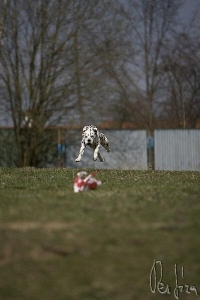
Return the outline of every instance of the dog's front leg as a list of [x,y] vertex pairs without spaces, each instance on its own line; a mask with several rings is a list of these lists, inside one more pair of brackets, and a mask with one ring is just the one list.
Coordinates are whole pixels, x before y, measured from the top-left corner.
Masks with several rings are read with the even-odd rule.
[[81,146],[78,157],[76,158],[75,162],[80,162],[82,156],[84,152],[85,147],[86,147],[83,141],[81,144]]
[[[99,143],[96,148],[94,150],[94,161],[96,161],[100,154],[99,153],[99,149],[101,145]],[[100,158],[100,160],[101,160],[101,159]]]

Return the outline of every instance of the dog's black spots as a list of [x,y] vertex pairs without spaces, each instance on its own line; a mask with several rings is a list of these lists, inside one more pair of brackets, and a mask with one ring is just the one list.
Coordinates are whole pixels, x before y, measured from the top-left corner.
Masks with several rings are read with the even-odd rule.
[[97,155],[102,163],[104,161],[99,152],[99,149],[101,145],[109,152],[109,144],[108,140],[104,134],[98,131],[97,127],[93,125],[88,125],[83,128],[82,136],[82,145],[77,158],[75,161],[78,162],[80,161],[82,156],[84,152],[84,150],[87,145],[94,150],[96,150],[94,153],[94,160],[97,160]]

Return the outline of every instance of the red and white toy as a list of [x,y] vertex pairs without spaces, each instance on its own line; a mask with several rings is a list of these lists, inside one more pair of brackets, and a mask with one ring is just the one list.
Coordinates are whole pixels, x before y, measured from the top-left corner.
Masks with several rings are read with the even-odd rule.
[[92,190],[96,188],[98,186],[102,184],[102,183],[103,182],[99,181],[93,177],[97,172],[97,171],[94,172],[88,175],[88,173],[84,171],[80,171],[82,172],[77,173],[77,175],[74,181],[74,192],[79,192],[87,190]]

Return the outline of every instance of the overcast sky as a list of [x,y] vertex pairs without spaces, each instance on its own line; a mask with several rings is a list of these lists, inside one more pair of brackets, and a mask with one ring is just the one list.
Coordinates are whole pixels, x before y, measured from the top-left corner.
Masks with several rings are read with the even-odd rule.
[[199,15],[200,13],[200,0],[185,0],[185,4],[183,8],[182,9],[183,16],[187,18],[187,17],[191,17],[192,14],[196,11],[197,11],[197,7],[199,10]]

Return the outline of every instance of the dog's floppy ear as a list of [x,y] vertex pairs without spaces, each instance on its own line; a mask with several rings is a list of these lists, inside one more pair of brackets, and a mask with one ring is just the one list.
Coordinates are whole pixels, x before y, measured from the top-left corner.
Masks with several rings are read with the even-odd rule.
[[86,130],[90,127],[86,126],[83,128],[82,136],[83,134],[84,136],[85,131],[88,131]]
[[96,134],[97,132],[97,128],[95,126],[93,129]]
[[85,126],[83,129],[83,134],[88,128],[88,126]]

